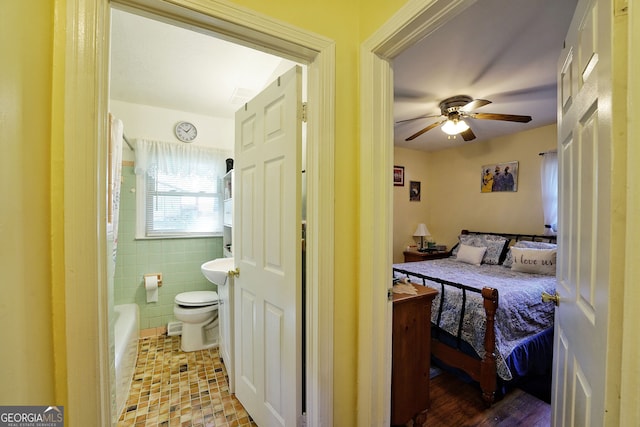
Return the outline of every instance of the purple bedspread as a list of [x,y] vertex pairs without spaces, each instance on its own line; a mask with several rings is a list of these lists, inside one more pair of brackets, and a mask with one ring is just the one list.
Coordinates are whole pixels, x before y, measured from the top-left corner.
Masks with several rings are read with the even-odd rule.
[[[496,313],[496,358],[498,375],[505,380],[511,380],[513,376],[505,361],[516,347],[532,336],[554,326],[554,304],[540,302],[542,292],[554,294],[556,285],[555,276],[517,272],[500,265],[484,265],[477,266],[456,261],[454,257],[420,262],[394,264],[392,267],[461,284],[478,289],[489,287],[497,289],[499,293],[498,309]],[[484,333],[486,318],[481,295],[473,292],[467,293],[466,308],[462,332],[462,339],[469,343],[481,358],[484,357]],[[439,326],[453,336],[457,336],[462,300],[462,290],[445,286],[443,309]],[[432,322],[436,324],[441,293],[433,301]],[[432,286],[441,292],[441,284],[427,281],[427,286]],[[394,278],[407,276],[394,271]],[[418,284],[424,283],[414,277],[412,281]]]

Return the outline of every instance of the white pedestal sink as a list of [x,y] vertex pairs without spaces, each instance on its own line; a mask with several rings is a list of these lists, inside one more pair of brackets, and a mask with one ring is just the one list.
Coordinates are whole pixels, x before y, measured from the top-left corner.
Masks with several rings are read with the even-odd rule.
[[219,340],[219,348],[220,356],[225,364],[229,381],[229,393],[235,393],[234,356],[233,352],[234,346],[234,315],[233,311],[234,307],[234,278],[228,275],[229,271],[235,270],[234,258],[219,258],[202,264],[201,269],[204,276],[212,283],[218,286],[217,289],[219,300],[218,307],[219,329],[220,333]]
[[218,258],[207,262],[201,265],[201,270],[204,276],[212,283],[221,286],[225,284],[228,276],[228,272],[234,269],[234,258]]

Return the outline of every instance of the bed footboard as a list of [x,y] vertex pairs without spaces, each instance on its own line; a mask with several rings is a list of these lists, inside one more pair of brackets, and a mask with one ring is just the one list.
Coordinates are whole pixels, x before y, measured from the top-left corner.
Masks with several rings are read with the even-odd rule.
[[[445,292],[446,286],[452,286],[461,290],[463,294],[463,302],[467,297],[467,293],[481,294],[486,318],[484,337],[485,356],[481,359],[468,354],[461,350],[462,328],[465,313],[464,302],[461,311],[457,336],[453,337],[458,341],[456,346],[447,345],[438,339],[439,333],[433,333],[431,341],[431,354],[450,366],[461,370],[468,374],[471,378],[479,383],[482,391],[482,398],[487,407],[494,403],[497,386],[496,348],[495,317],[499,299],[498,290],[490,287],[485,287],[480,290],[462,284],[426,276],[421,276],[422,285],[426,286],[439,287],[441,297]],[[440,307],[434,307],[434,312],[438,313],[435,328],[439,324],[442,311],[443,298],[440,297]],[[416,281],[416,273],[394,268],[394,272],[409,275],[412,281]]]
[[465,353],[457,348],[449,346],[440,341],[436,338],[432,338],[431,345],[432,355],[441,360],[450,366],[461,370],[468,374],[470,377],[479,383],[482,391],[482,399],[487,407],[491,406],[495,400],[495,395],[497,388],[497,374],[495,348],[495,315],[498,304],[498,292],[495,288],[484,287],[481,292],[483,299],[486,316],[486,326],[484,336],[484,341],[485,355],[483,359],[479,359]]
[[483,394],[483,400],[487,406],[491,406],[494,402],[497,385],[496,360],[495,349],[495,315],[498,305],[498,290],[486,287],[482,289],[483,302],[486,315],[486,324],[484,344],[485,352],[485,356],[481,363],[481,374],[480,383]]

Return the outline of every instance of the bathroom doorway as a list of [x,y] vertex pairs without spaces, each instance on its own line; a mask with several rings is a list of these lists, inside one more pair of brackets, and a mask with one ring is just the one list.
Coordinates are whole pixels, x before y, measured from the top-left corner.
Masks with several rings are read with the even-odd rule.
[[[103,42],[109,39],[109,9],[112,4],[122,8],[142,7],[148,13],[175,19],[191,27],[222,31],[227,37],[240,39],[263,50],[278,53],[307,65],[311,80],[316,83],[309,88],[309,101],[316,107],[309,113],[308,122],[315,124],[308,135],[309,151],[307,169],[309,178],[307,201],[307,251],[308,291],[307,306],[309,310],[307,332],[313,331],[307,343],[307,370],[314,381],[308,386],[307,417],[309,425],[319,424],[332,414],[332,378],[321,373],[332,372],[332,358],[318,356],[332,351],[333,322],[330,309],[333,305],[333,260],[331,256],[333,245],[333,177],[314,172],[331,163],[334,143],[333,101],[335,92],[334,63],[334,46],[331,40],[306,32],[237,6],[210,1],[206,7],[196,5],[187,10],[173,4],[130,1],[113,2],[99,0],[90,7],[82,8],[73,1],[68,4],[68,29],[62,36],[68,47],[65,60],[75,65],[64,70],[64,80],[69,83],[64,89],[65,153],[69,154],[69,163],[65,162],[64,186],[68,195],[64,201],[67,229],[65,237],[68,242],[78,242],[80,250],[67,250],[65,259],[68,272],[66,305],[75,309],[68,312],[66,317],[67,337],[64,355],[68,369],[67,374],[69,415],[96,425],[109,423],[109,376],[107,312],[108,301],[104,261],[106,253],[103,210],[106,198],[105,176],[106,132],[104,124],[107,115],[108,61],[109,51]],[[98,331],[95,346],[89,346],[83,338]],[[81,284],[98,281],[98,286],[91,290]],[[95,371],[99,379],[86,377],[83,372]],[[94,201],[89,208],[86,204],[88,199]],[[82,168],[72,166],[82,164]]]
[[[172,302],[178,293],[213,290],[212,285],[199,273],[199,266],[210,259],[223,257],[222,237],[214,236],[152,238],[139,227],[141,207],[141,196],[146,190],[140,179],[134,160],[138,139],[166,142],[178,146],[188,141],[188,148],[211,147],[222,152],[219,157],[238,160],[234,151],[235,111],[243,109],[258,92],[275,80],[279,82],[282,71],[296,66],[295,62],[222,39],[218,33],[195,31],[168,20],[114,8],[111,13],[110,74],[109,110],[112,116],[122,121],[125,134],[123,171],[124,193],[117,197],[120,201],[119,216],[123,224],[136,224],[135,233],[132,226],[119,228],[116,250],[107,251],[117,258],[112,285],[114,305],[135,304],[139,305],[141,338],[164,335],[167,326],[175,321]],[[144,292],[139,292],[141,271],[162,271],[164,282],[157,292],[163,297],[150,302]],[[231,374],[231,366],[240,369],[245,355],[237,355],[234,361],[224,358],[229,380],[245,378]],[[186,141],[177,132],[180,122],[190,124],[194,129],[192,137]],[[241,192],[243,185],[232,188],[236,206],[243,200]],[[125,392],[116,380],[116,398],[121,401]],[[242,243],[242,227],[236,227],[237,244]],[[302,392],[295,398],[301,400],[296,407],[305,411]],[[261,418],[242,400],[255,421]],[[226,308],[233,301],[221,300],[218,305]],[[296,304],[300,313],[305,302],[300,298]],[[302,375],[298,382],[304,383],[304,365],[297,375]],[[220,165],[217,181],[221,181],[224,170]],[[247,272],[235,281],[236,289]],[[116,378],[120,378],[118,365],[116,361]],[[231,391],[235,388],[233,384],[228,384]],[[236,335],[244,328],[237,328]],[[305,143],[302,139],[300,152]]]

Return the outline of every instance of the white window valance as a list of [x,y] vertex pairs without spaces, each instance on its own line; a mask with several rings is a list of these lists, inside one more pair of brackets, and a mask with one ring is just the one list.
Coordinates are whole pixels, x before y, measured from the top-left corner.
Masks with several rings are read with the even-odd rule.
[[136,219],[136,238],[194,237],[215,235],[222,232],[222,195],[220,189],[221,178],[225,171],[225,158],[229,153],[221,150],[189,144],[179,144],[159,141],[137,140],[135,149],[136,159],[135,167],[137,192]]
[[155,173],[159,172],[179,176],[189,176],[193,175],[219,177],[224,175],[225,159],[229,153],[218,149],[194,145],[138,139],[136,143],[135,156],[135,171],[136,175]]

